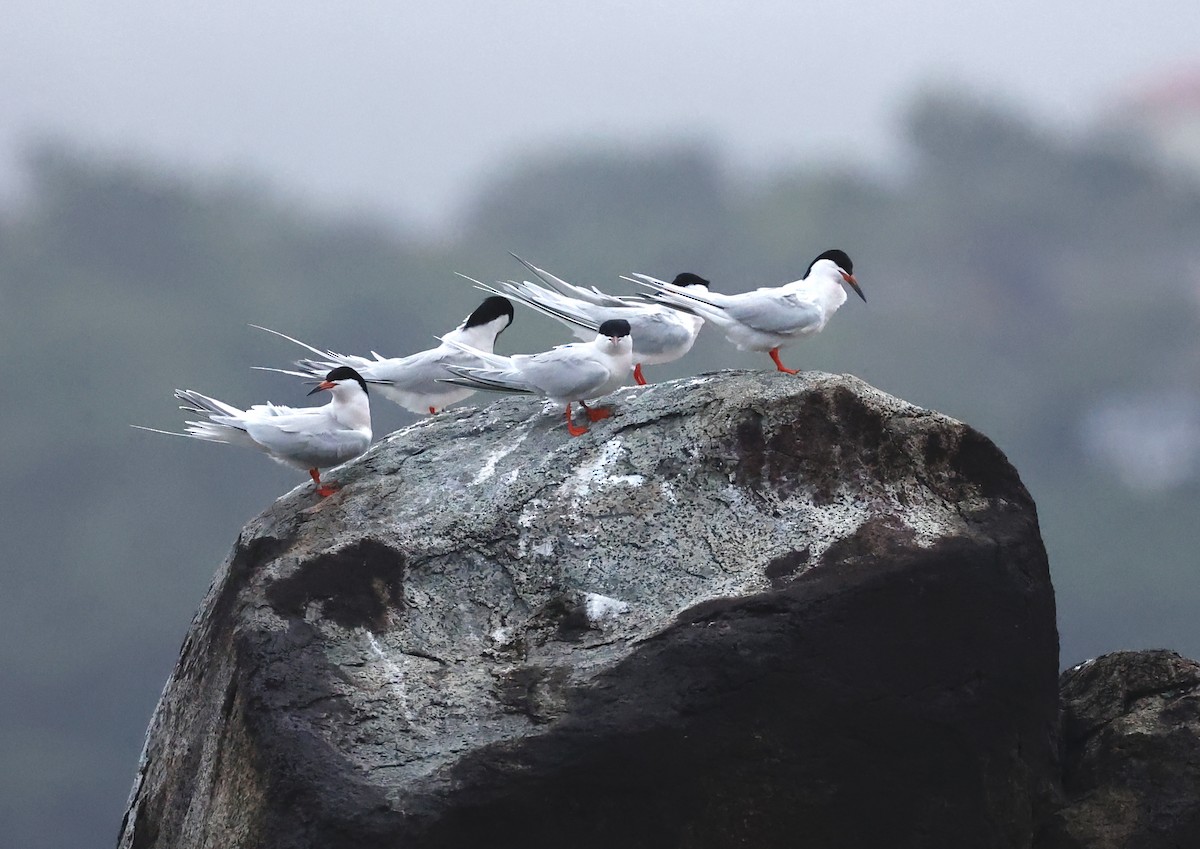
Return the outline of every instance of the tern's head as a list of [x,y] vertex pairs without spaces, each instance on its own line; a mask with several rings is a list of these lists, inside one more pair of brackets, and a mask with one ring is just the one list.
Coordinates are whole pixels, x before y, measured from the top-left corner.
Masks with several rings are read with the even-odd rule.
[[866,298],[853,274],[853,263],[847,253],[839,249],[831,249],[825,251],[816,257],[810,265],[805,277],[809,277],[814,270],[838,274],[843,282],[851,287],[865,303]]
[[512,303],[505,297],[493,295],[487,298],[466,318],[461,326],[463,330],[489,325],[495,328],[496,337],[512,323],[514,313]]
[[680,287],[689,288],[693,287],[707,291],[710,284],[708,280],[690,272],[685,272],[677,275],[672,282],[672,285]]
[[631,341],[630,337],[631,329],[629,322],[624,319],[610,319],[605,321],[599,326],[597,341],[607,339],[615,349],[622,346],[631,347]]
[[345,399],[354,395],[361,389],[363,396],[368,395],[366,383],[357,371],[350,367],[342,366],[329,371],[324,380],[307,394],[311,395],[321,390],[330,390],[336,399]]

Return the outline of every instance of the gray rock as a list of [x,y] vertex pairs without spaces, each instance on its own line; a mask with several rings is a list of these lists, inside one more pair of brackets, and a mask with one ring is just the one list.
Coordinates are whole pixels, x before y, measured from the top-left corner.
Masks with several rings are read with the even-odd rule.
[[319,504],[306,485],[286,495],[245,528],[198,613],[153,719],[120,840],[125,849],[216,847],[624,847],[940,846],[1025,847],[1054,792],[1057,649],[1053,596],[1033,502],[999,449],[970,427],[886,395],[849,376],[724,372],[616,393],[617,414],[578,439],[567,437],[560,412],[523,398],[449,411],[395,433],[334,476],[345,490]]
[[1065,806],[1051,817],[1037,844],[1038,849],[1171,849],[1200,846],[1200,664],[1169,651],[1127,651],[1106,655],[1062,673]]

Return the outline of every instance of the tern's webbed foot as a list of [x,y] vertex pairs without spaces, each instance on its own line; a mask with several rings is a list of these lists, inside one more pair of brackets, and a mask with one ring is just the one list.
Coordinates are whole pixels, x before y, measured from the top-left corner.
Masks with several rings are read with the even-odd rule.
[[581,403],[587,414],[589,421],[594,423],[610,417],[613,415],[612,409],[607,407],[601,407],[591,408]]
[[[578,437],[588,432],[588,428],[574,425],[571,414],[571,406],[568,402],[566,409],[566,423],[569,434],[573,437]],[[586,405],[583,405],[586,411]]]
[[309,473],[314,483],[316,494],[322,498],[327,497],[340,490],[340,485],[336,484],[323,484],[320,478],[319,470],[315,468],[309,470]]

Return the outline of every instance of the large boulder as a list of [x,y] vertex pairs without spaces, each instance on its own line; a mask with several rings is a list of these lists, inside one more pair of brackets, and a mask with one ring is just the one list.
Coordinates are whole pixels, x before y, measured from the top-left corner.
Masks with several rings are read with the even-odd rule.
[[846,375],[724,372],[615,394],[616,415],[569,439],[560,412],[525,398],[448,411],[393,434],[337,474],[344,490],[323,502],[299,486],[245,528],[197,615],[152,721],[120,841],[124,849],[408,847],[838,847],[1026,847],[1054,796],[1057,654],[1054,602],[1034,505],[1013,468],[990,441],[962,423],[898,400]]
[[1169,651],[1125,651],[1102,656],[1062,673],[1065,806],[1052,816],[1037,844],[1038,849],[1175,849],[1200,846],[1200,664]]

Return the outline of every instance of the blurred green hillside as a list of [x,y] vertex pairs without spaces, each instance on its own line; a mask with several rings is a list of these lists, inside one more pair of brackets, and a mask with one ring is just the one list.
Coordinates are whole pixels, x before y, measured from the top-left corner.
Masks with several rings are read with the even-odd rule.
[[[8,373],[0,419],[6,439],[0,657],[1,818],[8,844],[28,849],[107,846],[114,840],[147,722],[195,608],[243,523],[305,477],[248,452],[136,432],[128,423],[178,428],[172,388],[188,386],[240,405],[265,400],[303,405],[306,388],[289,378],[249,370],[250,365],[284,365],[302,351],[246,325],[259,323],[341,352],[409,354],[459,322],[482,297],[453,272],[490,280],[520,275],[511,250],[571,281],[621,291],[620,274],[695,271],[728,292],[797,278],[821,249],[847,249],[870,302],[849,301],[822,335],[784,353],[792,367],[853,373],[886,391],[969,422],[997,441],[1016,465],[1037,500],[1058,594],[1063,665],[1112,649],[1166,646],[1200,656],[1195,613],[1200,598],[1200,188],[1194,178],[1157,167],[1102,137],[1069,140],[965,98],[928,97],[908,112],[909,161],[902,177],[811,164],[750,180],[704,146],[547,152],[516,163],[481,188],[453,236],[432,243],[368,218],[320,214],[262,186],[192,177],[43,144],[30,153],[22,198],[0,213],[0,340]],[[770,368],[766,355],[742,354],[708,331],[688,359],[647,370],[653,382],[723,367]],[[527,352],[567,339],[562,327],[520,311],[498,350]],[[414,420],[380,398],[373,407],[379,436]]]

